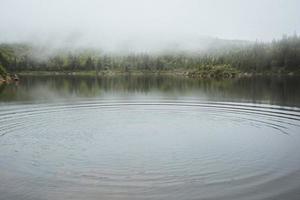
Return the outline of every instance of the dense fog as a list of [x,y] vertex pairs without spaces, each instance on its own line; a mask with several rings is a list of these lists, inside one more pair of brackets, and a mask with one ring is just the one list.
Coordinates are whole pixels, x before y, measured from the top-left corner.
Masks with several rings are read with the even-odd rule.
[[0,43],[7,42],[28,42],[32,44],[43,45],[49,49],[65,47],[70,48],[96,48],[106,51],[133,51],[144,52],[180,49],[181,50],[202,50],[221,43],[221,39],[216,42],[216,38],[230,40],[270,41],[275,38],[279,38],[284,34],[300,33],[300,14],[297,10],[300,6],[300,0],[254,0],[250,1],[240,0],[136,0],[53,0],[28,0],[24,1],[16,0],[1,0],[0,17]]

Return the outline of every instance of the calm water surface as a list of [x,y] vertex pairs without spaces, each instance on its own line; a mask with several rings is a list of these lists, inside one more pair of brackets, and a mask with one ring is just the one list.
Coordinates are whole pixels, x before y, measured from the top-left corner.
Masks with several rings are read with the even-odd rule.
[[300,200],[300,78],[247,78],[221,81],[199,80],[161,76],[124,76],[103,78],[50,76],[48,77],[21,77],[20,84],[0,85],[0,200],[16,200],[105,199],[112,200],[157,199],[244,200],[276,199]]

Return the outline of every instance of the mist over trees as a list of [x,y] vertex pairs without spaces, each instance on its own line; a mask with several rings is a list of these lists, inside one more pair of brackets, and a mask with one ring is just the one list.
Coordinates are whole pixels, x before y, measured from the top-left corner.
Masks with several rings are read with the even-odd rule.
[[206,67],[227,65],[241,72],[274,72],[278,73],[285,72],[300,72],[300,37],[296,35],[290,36],[284,36],[279,40],[275,40],[270,43],[265,43],[257,42],[246,45],[217,49],[210,51],[198,53],[173,53],[151,54],[142,53],[120,54],[106,54],[95,50],[61,51],[54,53],[47,57],[39,56],[35,49],[31,46],[27,44],[0,44],[0,64],[9,72],[32,71],[94,71],[99,72],[107,70],[117,70],[125,72],[130,72],[131,70],[152,71],[161,71],[181,69],[188,70],[206,69]]

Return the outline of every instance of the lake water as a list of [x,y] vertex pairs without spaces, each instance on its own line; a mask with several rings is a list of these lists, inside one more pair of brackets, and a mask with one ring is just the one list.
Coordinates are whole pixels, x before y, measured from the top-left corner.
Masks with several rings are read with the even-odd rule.
[[127,76],[98,78],[74,76],[70,77],[58,76],[32,77],[21,77],[19,84],[0,85],[0,199],[7,200],[101,199],[118,200],[162,199],[179,200],[187,199],[214,200],[259,200],[263,199],[282,200],[300,200],[300,77],[272,78],[262,77],[225,80],[199,80],[166,76]]

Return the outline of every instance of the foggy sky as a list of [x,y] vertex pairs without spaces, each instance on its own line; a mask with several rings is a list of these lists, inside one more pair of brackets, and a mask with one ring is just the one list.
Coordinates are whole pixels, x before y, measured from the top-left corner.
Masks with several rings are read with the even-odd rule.
[[284,34],[300,33],[300,0],[294,0],[170,0],[0,0],[0,42],[35,42],[54,45],[100,47],[106,49],[124,48],[140,50],[154,49],[173,42],[187,47],[194,44],[199,38],[212,37],[227,39],[252,40],[267,41],[280,37]]

